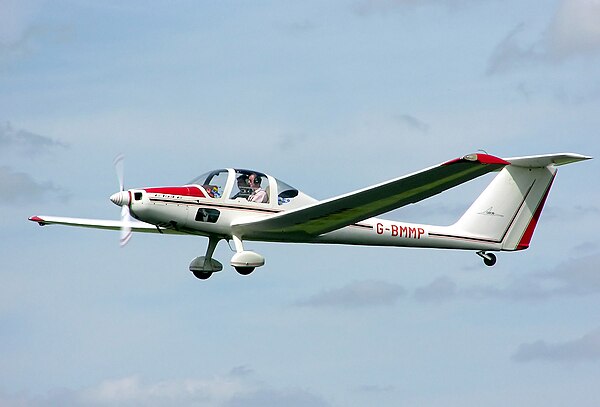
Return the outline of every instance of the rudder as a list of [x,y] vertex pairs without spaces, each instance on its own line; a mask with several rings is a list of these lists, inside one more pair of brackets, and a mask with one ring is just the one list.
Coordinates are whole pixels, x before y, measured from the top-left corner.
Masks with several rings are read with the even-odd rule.
[[458,234],[476,237],[501,243],[501,249],[507,251],[526,249],[529,244],[546,198],[557,171],[553,166],[538,168],[528,168],[516,166],[508,166],[501,170],[490,184],[465,213],[452,227]]
[[522,157],[506,158],[512,164],[503,168],[490,184],[458,221],[450,227],[455,234],[481,239],[500,244],[501,250],[511,251],[527,249],[529,246],[548,194],[557,172],[556,166],[587,160],[592,157],[571,153],[560,153]]

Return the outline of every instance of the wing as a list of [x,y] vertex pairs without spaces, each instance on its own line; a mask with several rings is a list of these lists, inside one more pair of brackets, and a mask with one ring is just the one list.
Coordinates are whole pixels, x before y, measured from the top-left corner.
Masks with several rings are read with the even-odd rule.
[[175,234],[180,234],[177,231],[158,227],[154,225],[138,221],[126,222],[111,220],[90,219],[78,218],[47,216],[32,216],[28,220],[36,222],[41,226],[56,224],[71,226],[93,228],[98,229],[119,230],[124,226],[130,226],[132,231],[137,232]]
[[427,198],[480,176],[499,169],[511,163],[499,158],[485,154],[472,154],[402,177],[347,194],[316,203],[309,206],[285,212],[268,218],[255,221],[240,222],[232,225],[235,233],[246,238],[280,239],[293,238],[308,238],[332,231]]

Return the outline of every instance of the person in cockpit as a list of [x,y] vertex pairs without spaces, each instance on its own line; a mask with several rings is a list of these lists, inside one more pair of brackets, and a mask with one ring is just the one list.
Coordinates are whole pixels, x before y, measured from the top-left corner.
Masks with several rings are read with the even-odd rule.
[[253,190],[250,186],[249,182],[249,178],[247,174],[242,174],[237,177],[237,186],[239,190],[232,198],[233,199],[240,198],[244,198],[248,199],[251,194],[252,194]]
[[258,174],[252,173],[248,177],[249,186],[253,191],[247,199],[252,202],[263,203],[267,203],[268,199],[267,191],[261,187],[262,179]]

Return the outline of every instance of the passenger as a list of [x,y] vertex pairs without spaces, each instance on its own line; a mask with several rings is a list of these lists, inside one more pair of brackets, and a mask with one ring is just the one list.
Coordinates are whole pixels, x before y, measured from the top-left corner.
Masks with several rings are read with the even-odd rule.
[[239,190],[232,198],[232,199],[241,198],[249,198],[252,192],[252,190],[249,183],[249,179],[247,175],[246,174],[242,174],[237,177],[237,186]]
[[261,203],[267,203],[268,199],[267,191],[261,188],[262,179],[258,174],[252,173],[248,178],[250,188],[252,188],[253,192],[248,198],[249,201]]

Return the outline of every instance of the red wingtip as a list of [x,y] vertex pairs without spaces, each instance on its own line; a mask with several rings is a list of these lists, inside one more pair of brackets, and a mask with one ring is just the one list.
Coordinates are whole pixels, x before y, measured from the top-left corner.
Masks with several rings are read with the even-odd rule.
[[487,154],[470,154],[465,156],[451,160],[442,164],[443,165],[449,165],[460,162],[478,162],[482,164],[501,165],[509,165],[511,163],[498,157]]
[[491,164],[506,165],[510,165],[510,162],[509,162],[498,157],[486,154],[476,154],[477,160],[483,164]]
[[33,216],[28,218],[30,219],[28,220],[33,221],[39,223],[40,226],[44,226],[45,224],[45,223],[44,219],[43,219],[38,216]]

